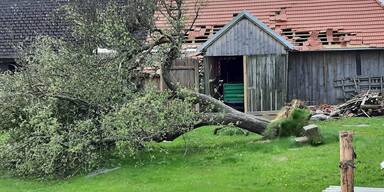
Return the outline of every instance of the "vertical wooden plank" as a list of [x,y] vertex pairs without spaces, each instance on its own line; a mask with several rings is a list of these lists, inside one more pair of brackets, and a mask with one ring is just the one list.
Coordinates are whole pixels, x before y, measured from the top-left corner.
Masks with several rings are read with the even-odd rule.
[[[242,35],[238,37],[238,41],[241,41],[242,37],[244,39],[243,44],[244,42],[243,48],[244,52],[243,55],[248,55],[246,56],[250,55],[249,52],[249,39],[248,41],[249,35],[249,31],[247,30],[242,30]],[[250,28],[248,27],[249,23],[247,22],[245,22],[244,27],[246,29]]]
[[268,110],[273,110],[274,96],[274,89],[275,85],[274,84],[274,80],[278,77],[275,77],[275,63],[276,55],[269,54],[271,55],[267,56],[270,57],[270,63],[268,67],[270,69],[269,72],[268,77],[269,81],[269,85],[270,101],[270,109]]
[[199,86],[200,82],[199,73],[199,62],[196,60],[195,59],[193,64],[194,68],[194,81],[195,79],[194,83],[195,85],[194,87],[196,92],[199,92]]
[[341,192],[353,192],[354,190],[354,156],[355,156],[353,148],[353,133],[350,131],[343,131],[339,133],[340,149],[340,171],[341,177],[340,175],[341,185]]
[[244,55],[243,58],[243,75],[244,91],[244,112],[249,112],[249,108],[248,99],[249,95],[248,94],[248,74],[247,70],[248,72],[247,61],[247,56]]
[[284,106],[287,101],[288,97],[288,86],[289,86],[288,82],[289,69],[288,71],[289,65],[289,54],[285,54],[284,57],[283,61],[284,63],[283,71],[284,75],[284,82],[283,84],[284,88],[282,94],[282,100],[280,106],[279,106],[280,108]]
[[321,91],[319,95],[320,103],[325,104],[323,103],[328,103],[326,102],[327,96],[327,88],[326,90],[327,84],[327,78],[326,80],[327,74],[327,70],[328,72],[327,65],[326,56],[326,52],[321,52],[320,58],[321,62],[321,64],[319,66],[320,71],[318,73],[322,74],[321,75],[320,84],[321,82]]
[[325,54],[327,66],[327,81],[328,79],[327,88],[327,103],[331,103],[330,104],[335,102],[334,99],[335,97],[333,89],[333,83],[334,79],[333,72],[333,66],[335,65],[333,57],[329,54],[327,53]]
[[254,86],[253,87],[254,93],[253,97],[255,98],[254,103],[254,111],[259,111],[260,102],[259,97],[260,99],[260,92],[258,90],[258,78],[260,74],[260,73],[257,61],[257,56],[252,56],[252,65],[254,70],[253,71],[254,75],[253,82]]
[[287,80],[287,89],[288,101],[293,99],[294,98],[293,93],[294,88],[295,90],[294,84],[294,80],[295,74],[294,69],[298,63],[295,60],[296,56],[294,55],[296,54],[290,53],[290,56],[288,58],[288,68],[287,73],[288,71]]
[[[301,70],[305,71],[306,68],[303,68],[303,64],[305,64],[303,56],[297,53],[296,55],[295,53],[295,62],[293,70],[294,71],[293,86],[294,84],[293,98],[291,99],[298,99],[299,97],[299,92],[306,91],[305,89],[301,91],[301,87],[303,83],[305,87],[306,80],[305,82],[299,82],[301,81],[300,78],[307,78],[308,76],[307,72],[303,77],[299,75],[302,74]],[[307,94],[305,93],[304,93],[305,95]],[[307,65],[306,67],[308,67]]]
[[[306,101],[310,100],[310,95],[309,91],[311,90],[310,83],[312,82],[309,78],[313,77],[312,76],[312,72],[307,69],[311,69],[311,64],[308,60],[309,57],[307,55],[301,56],[300,54],[298,55],[300,64],[298,67],[299,73],[298,71],[296,82],[297,80],[297,89],[298,87],[297,99],[302,99],[300,100]],[[314,54],[312,53],[307,53],[310,54]]]
[[210,84],[209,86],[210,73],[211,69],[210,71],[211,66],[209,57],[204,57],[204,88],[205,94],[210,95]]
[[267,110],[269,104],[268,102],[269,94],[269,90],[267,88],[268,83],[267,74],[268,76],[267,67],[268,57],[264,55],[263,54],[262,64],[264,73],[260,73],[262,74],[262,82],[263,82],[260,88],[262,89],[262,95],[263,111]]

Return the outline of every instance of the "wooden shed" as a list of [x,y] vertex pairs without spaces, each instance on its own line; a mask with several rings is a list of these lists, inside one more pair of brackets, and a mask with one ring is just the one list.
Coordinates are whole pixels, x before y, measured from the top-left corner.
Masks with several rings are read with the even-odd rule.
[[248,12],[244,11],[239,14],[211,38],[202,45],[198,50],[204,54],[204,68],[205,74],[204,78],[205,92],[217,98],[221,99],[227,104],[246,112],[277,110],[281,108],[285,103],[287,98],[288,62],[288,52],[293,49],[293,45],[285,39]]

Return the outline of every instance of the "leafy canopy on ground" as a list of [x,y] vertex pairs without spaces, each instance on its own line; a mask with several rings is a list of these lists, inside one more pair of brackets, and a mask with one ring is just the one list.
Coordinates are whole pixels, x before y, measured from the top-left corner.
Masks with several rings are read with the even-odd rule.
[[153,191],[166,192],[183,191],[187,192],[198,191],[204,192],[217,191],[227,192],[238,191],[275,191],[316,192],[320,191],[331,185],[339,185],[339,154],[338,131],[343,130],[351,130],[355,131],[354,144],[358,158],[356,162],[356,186],[384,187],[384,174],[379,165],[383,160],[384,148],[384,118],[353,118],[334,121],[322,122],[318,123],[325,138],[325,144],[317,147],[295,145],[291,137],[268,142],[260,140],[260,136],[254,134],[244,135],[212,135],[214,127],[208,127],[196,130],[173,142],[153,144],[153,150],[142,153],[136,156],[136,160],[129,159],[121,162],[120,169],[106,174],[93,177],[78,176],[64,181],[46,181],[42,182],[36,181],[15,179],[4,175],[0,180],[0,191],[17,192],[37,191],[42,192],[71,192],[75,191],[88,192],[101,191],[110,192],[129,191],[148,192]]
[[[144,148],[147,142],[157,139],[161,140],[165,134],[183,132],[192,129],[197,120],[193,104],[187,99],[180,100],[172,93],[142,90],[142,75],[138,69],[144,63],[154,64],[150,57],[143,57],[143,48],[149,52],[147,43],[140,32],[147,32],[151,27],[154,8],[151,0],[139,1],[130,1],[125,7],[114,3],[100,4],[103,0],[91,1],[71,1],[76,4],[65,8],[69,21],[73,26],[73,37],[76,43],[46,37],[38,38],[32,46],[22,50],[19,63],[22,67],[12,73],[0,74],[0,134],[5,135],[0,140],[0,167],[17,176],[50,177],[66,177],[96,169],[115,154],[125,156],[134,154],[138,149]],[[116,49],[117,53],[105,56],[96,55],[93,51],[99,47]]]

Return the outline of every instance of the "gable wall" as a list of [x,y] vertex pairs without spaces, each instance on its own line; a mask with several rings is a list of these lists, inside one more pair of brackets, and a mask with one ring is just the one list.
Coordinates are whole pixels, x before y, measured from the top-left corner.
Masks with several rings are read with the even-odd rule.
[[207,49],[205,56],[237,56],[248,55],[275,54],[286,54],[285,47],[281,43],[277,41],[267,33],[247,19],[243,18],[242,20],[237,23],[231,28],[222,36],[211,45]]

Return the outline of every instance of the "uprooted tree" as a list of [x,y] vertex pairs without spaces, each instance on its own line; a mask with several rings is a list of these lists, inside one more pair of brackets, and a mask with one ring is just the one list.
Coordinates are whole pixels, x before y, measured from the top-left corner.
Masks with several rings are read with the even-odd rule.
[[[183,18],[183,0],[137,0],[115,1],[73,0],[59,11],[58,15],[64,15],[71,26],[73,35],[69,41],[43,37],[38,38],[30,47],[23,50],[19,62],[21,67],[14,72],[0,75],[0,167],[20,176],[55,177],[65,177],[97,168],[112,156],[125,156],[134,154],[138,149],[144,149],[149,141],[173,140],[183,134],[204,125],[219,124],[230,124],[261,135],[270,121],[237,111],[210,96],[179,88],[170,75],[170,69],[174,61],[179,57],[184,36],[188,30]],[[143,78],[142,66],[160,64],[163,77],[170,91],[160,92],[142,89]],[[158,29],[154,24],[155,14],[161,14],[167,18],[169,25],[168,29]],[[110,55],[98,55],[93,52],[98,47],[114,49]],[[196,103],[200,105],[201,111],[197,112],[195,108]],[[197,7],[196,17],[199,11]]]

